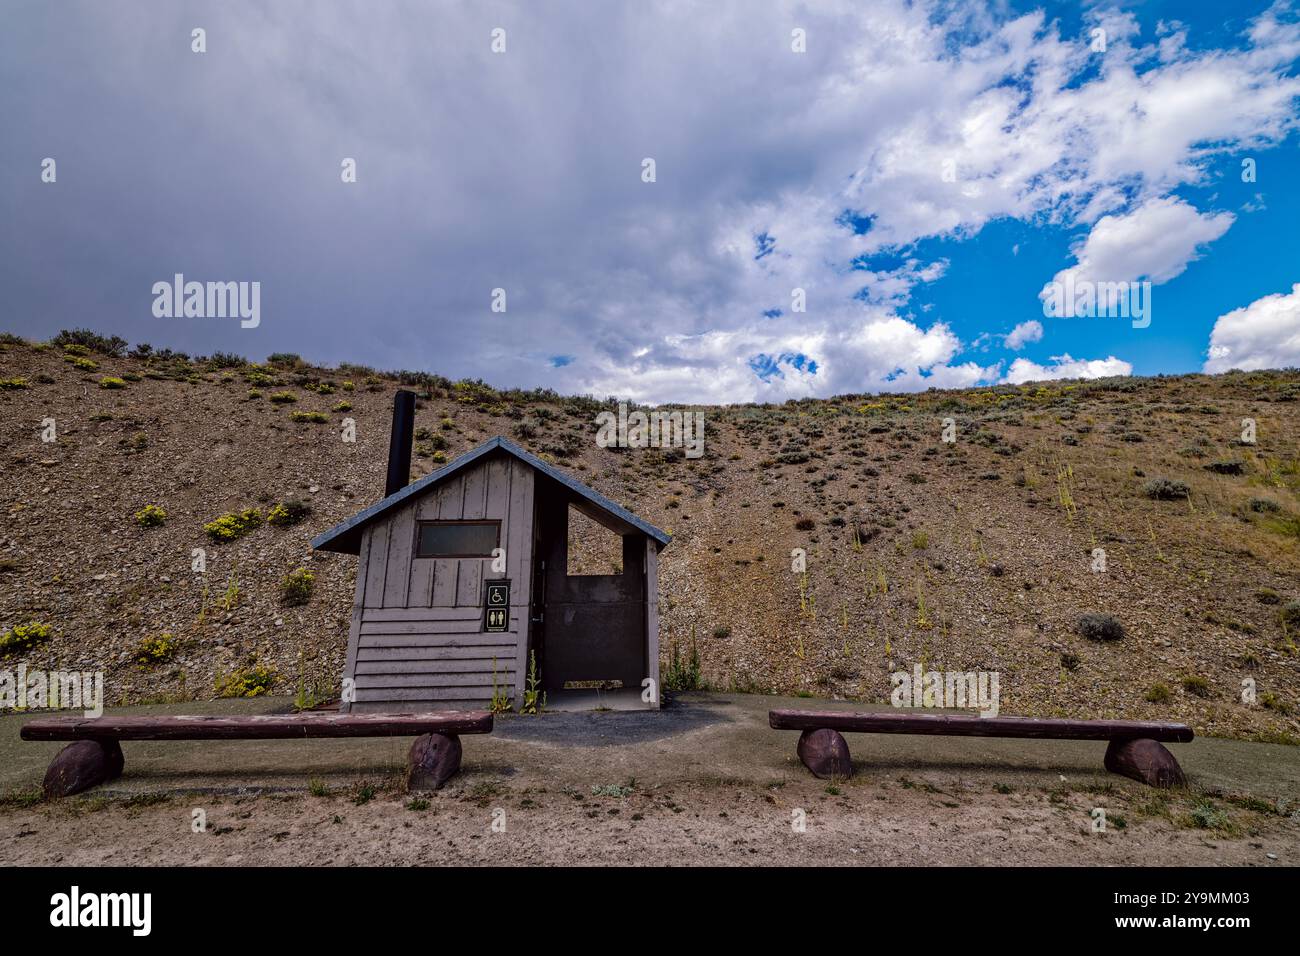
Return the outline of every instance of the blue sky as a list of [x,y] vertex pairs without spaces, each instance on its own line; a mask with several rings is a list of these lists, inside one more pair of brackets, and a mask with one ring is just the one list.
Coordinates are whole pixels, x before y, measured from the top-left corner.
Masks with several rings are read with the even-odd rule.
[[[1219,316],[1272,293],[1285,292],[1300,279],[1294,223],[1300,222],[1300,193],[1290,184],[1300,181],[1300,142],[1294,131],[1270,149],[1227,149],[1206,166],[1206,183],[1171,191],[1197,207],[1248,211],[1182,275],[1158,289],[1152,326],[1136,331],[1124,319],[1060,321],[1050,325],[1050,336],[1016,354],[1046,362],[1053,353],[1125,355],[1138,375],[1200,370],[1205,361],[1211,331]],[[990,224],[972,241],[922,243],[933,254],[950,258],[949,273],[916,295],[914,302],[945,318],[965,340],[974,343],[983,331],[1008,331],[1020,320],[1018,308],[1036,298],[1043,277],[1068,262],[1070,245],[1086,234],[1086,228],[1041,227],[1009,219]],[[1187,26],[1187,48],[1206,54],[1227,50],[1249,51],[1252,45],[1245,35],[1252,19],[1271,8],[1269,3],[1232,5],[1178,2],[1146,2],[1118,7],[1132,12],[1147,35],[1161,22],[1178,21]],[[1063,33],[1088,33],[1093,5],[1016,3],[1010,8],[1023,14],[1039,8],[1061,23]],[[1257,182],[1243,182],[1241,161],[1248,156],[1256,160]],[[1003,304],[975,314],[962,310],[964,299]],[[1294,61],[1283,74],[1295,76]]]
[[[1274,188],[1240,182],[1240,157],[1233,153],[1222,161],[1223,182],[1215,189],[1176,191],[1198,207],[1237,209],[1259,203],[1255,194],[1263,196],[1263,209],[1241,214],[1231,228],[1179,277],[1153,290],[1153,323],[1139,331],[1123,318],[1050,320],[1039,313],[1037,296],[1044,279],[1069,261],[1070,244],[1087,230],[1033,226],[1011,220],[990,223],[975,239],[962,242],[934,240],[921,245],[933,254],[947,257],[951,264],[945,276],[917,291],[912,312],[922,321],[932,315],[942,316],[981,358],[1023,356],[1043,363],[1063,352],[1074,356],[1123,355],[1138,376],[1201,370],[1217,317],[1272,293],[1289,290],[1300,278],[1300,244],[1294,223],[1300,222],[1300,193],[1282,183],[1300,180],[1300,145],[1293,134],[1279,150],[1257,154],[1268,181],[1279,180]],[[1029,317],[1045,324],[1044,340],[1016,351],[998,347],[996,343],[974,344],[982,332],[1005,333]],[[1281,361],[1300,359],[1292,352]]]
[[[1300,15],[1287,3],[979,4],[919,0],[601,4],[488,2],[458,5],[281,2],[60,4],[18,1],[0,35],[0,274],[9,307],[0,327],[40,337],[77,325],[195,353],[297,351],[318,362],[349,361],[654,402],[730,402],[1068,377],[1300,365],[1300,198]],[[156,318],[151,286],[179,272],[192,281],[260,281],[261,320],[255,329],[224,318]],[[1122,318],[1045,316],[1043,286],[1070,282],[1151,282],[1151,325],[1138,329]],[[43,159],[57,160],[57,181],[41,181]],[[343,160],[356,160],[357,182],[342,182]],[[1256,182],[1241,181],[1244,158],[1256,162]],[[205,53],[192,50],[193,28],[205,30]]]

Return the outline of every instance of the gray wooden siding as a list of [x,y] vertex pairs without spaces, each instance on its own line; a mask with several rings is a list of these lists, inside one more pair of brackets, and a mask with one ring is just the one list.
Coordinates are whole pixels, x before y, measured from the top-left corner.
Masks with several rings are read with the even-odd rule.
[[[358,583],[346,667],[354,687],[353,712],[483,707],[492,701],[494,673],[497,687],[521,703],[526,663],[532,548],[534,472],[527,464],[507,455],[492,455],[422,493],[365,530],[358,564]],[[414,557],[417,521],[461,519],[499,519],[507,570],[493,573],[490,559],[423,559]],[[488,634],[481,631],[485,580],[510,578],[511,602],[508,632]]]

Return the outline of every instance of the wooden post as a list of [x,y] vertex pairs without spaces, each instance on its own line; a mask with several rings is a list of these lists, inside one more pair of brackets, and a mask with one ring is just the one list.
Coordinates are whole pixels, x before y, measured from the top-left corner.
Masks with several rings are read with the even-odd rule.
[[353,607],[350,622],[343,681],[348,682],[341,697],[339,711],[347,715],[352,712],[356,692],[355,683],[357,658],[359,653],[360,631],[363,615],[372,529],[364,530],[359,549]]
[[659,636],[658,575],[658,554],[655,540],[646,535],[645,540],[645,583],[646,605],[645,625],[646,643],[646,676],[652,680],[655,693],[654,698],[649,706],[654,709],[658,709],[660,705]]

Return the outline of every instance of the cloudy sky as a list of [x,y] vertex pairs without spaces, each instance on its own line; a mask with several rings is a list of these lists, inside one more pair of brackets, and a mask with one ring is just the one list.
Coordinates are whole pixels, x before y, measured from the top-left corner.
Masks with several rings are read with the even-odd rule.
[[[1300,365],[1300,76],[1300,14],[1270,2],[1093,4],[840,2],[388,2],[6,2],[0,40],[0,279],[6,296],[0,328],[42,338],[76,325],[194,353],[295,351],[317,362],[347,361],[649,401],[726,402],[1055,378]],[[243,329],[236,318],[156,318],[152,286],[179,273],[194,281],[260,281],[261,324]],[[1151,321],[1045,315],[1045,283],[1150,281]],[[343,182],[343,160],[355,160],[356,182]],[[55,159],[55,182],[43,182],[43,160]]]

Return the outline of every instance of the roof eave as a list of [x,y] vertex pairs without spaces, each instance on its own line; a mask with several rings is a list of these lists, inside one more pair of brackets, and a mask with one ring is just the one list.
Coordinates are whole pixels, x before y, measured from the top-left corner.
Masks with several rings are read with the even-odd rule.
[[319,535],[311,541],[311,549],[339,553],[359,554],[363,527],[408,498],[418,494],[494,450],[502,449],[615,516],[656,542],[656,549],[660,550],[671,541],[671,535],[655,527],[593,489],[549,464],[502,436],[496,436],[457,458],[448,464],[374,504]]

